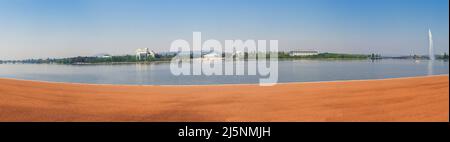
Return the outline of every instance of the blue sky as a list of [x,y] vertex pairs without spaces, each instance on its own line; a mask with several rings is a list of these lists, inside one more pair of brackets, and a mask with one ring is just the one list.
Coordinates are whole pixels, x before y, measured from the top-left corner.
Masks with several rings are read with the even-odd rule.
[[203,39],[216,39],[222,42],[231,39],[279,40],[279,50],[286,51],[297,49],[312,49],[324,52],[337,52],[369,54],[373,52],[388,55],[427,54],[428,41],[427,36],[428,27],[433,31],[435,50],[438,55],[448,51],[449,45],[449,0],[239,0],[85,0],[0,0],[0,60],[9,59],[43,58],[52,57],[88,56],[100,53],[121,54],[133,54],[135,49],[147,47],[156,51],[168,51],[172,41],[178,39],[192,40],[192,31],[201,31]]

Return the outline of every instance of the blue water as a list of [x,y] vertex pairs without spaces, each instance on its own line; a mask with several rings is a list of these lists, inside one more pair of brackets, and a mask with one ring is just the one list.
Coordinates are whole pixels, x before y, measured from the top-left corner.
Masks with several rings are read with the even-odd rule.
[[[87,83],[104,84],[134,84],[157,85],[182,85],[205,84],[235,84],[258,83],[261,76],[254,75],[234,76],[207,76],[203,75],[197,76],[174,76],[170,71],[170,66],[169,62],[157,62],[159,63],[137,64],[92,65],[69,65],[47,64],[0,64],[0,77],[34,80],[61,82]],[[375,61],[367,60],[284,60],[278,62],[278,82],[299,82],[322,81],[349,80],[372,79],[376,79],[419,76],[445,74],[449,74],[449,62],[440,60],[432,61],[423,60],[419,61],[411,60],[379,60]]]

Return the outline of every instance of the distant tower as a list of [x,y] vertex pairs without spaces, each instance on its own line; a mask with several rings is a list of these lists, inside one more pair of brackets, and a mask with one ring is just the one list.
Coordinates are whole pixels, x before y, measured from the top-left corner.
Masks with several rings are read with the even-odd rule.
[[428,50],[429,54],[429,58],[430,60],[434,60],[436,58],[434,56],[433,43],[431,30],[429,28],[428,36],[429,34],[429,52]]

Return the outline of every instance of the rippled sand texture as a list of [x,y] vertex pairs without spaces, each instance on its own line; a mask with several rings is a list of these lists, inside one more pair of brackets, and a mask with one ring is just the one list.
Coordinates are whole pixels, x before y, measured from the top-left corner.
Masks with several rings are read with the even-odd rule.
[[309,83],[295,83],[281,84],[269,87],[263,87],[256,85],[222,85],[200,86],[136,86],[102,85],[59,83],[53,83],[4,79],[0,79],[0,121],[444,121],[449,122],[449,79],[448,75],[437,76],[376,80]]

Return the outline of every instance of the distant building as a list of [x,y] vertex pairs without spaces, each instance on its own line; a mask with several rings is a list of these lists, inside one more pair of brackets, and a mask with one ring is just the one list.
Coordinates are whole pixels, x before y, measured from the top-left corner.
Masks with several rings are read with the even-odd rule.
[[319,53],[318,51],[306,50],[302,51],[290,51],[289,54],[291,56],[305,56],[318,55]]
[[239,58],[244,58],[245,56],[245,52],[239,51],[235,51],[232,55],[234,56],[232,57]]
[[222,58],[222,55],[218,53],[213,52],[203,55],[203,58]]
[[113,57],[109,54],[101,53],[103,54],[99,54],[95,55],[95,57],[102,58],[108,58]]
[[136,58],[139,60],[147,59],[149,57],[153,57],[154,59],[155,55],[155,52],[151,51],[148,50],[148,48],[144,48],[142,49],[140,48],[136,50]]

